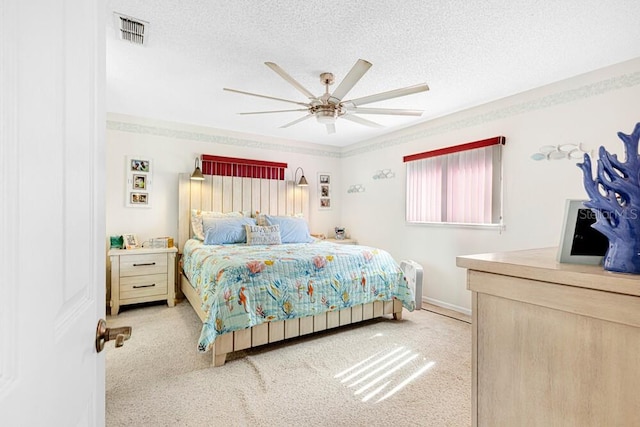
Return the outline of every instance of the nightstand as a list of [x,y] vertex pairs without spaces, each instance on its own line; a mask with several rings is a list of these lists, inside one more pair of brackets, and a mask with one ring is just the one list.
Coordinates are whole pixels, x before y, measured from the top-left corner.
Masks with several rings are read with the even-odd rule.
[[357,240],[353,239],[341,239],[329,238],[325,240],[332,243],[344,244],[351,245],[355,245],[357,244]]
[[178,248],[146,248],[125,250],[113,249],[108,252],[111,262],[111,315],[117,316],[120,306],[125,305],[166,299],[169,307],[173,307],[175,303],[175,258]]

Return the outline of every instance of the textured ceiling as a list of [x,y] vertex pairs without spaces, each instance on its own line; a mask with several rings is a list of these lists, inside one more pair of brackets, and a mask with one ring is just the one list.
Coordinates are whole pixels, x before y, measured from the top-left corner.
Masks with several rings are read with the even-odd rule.
[[[345,146],[427,120],[640,56],[640,0],[575,0],[445,1],[408,0],[386,1],[351,0],[332,2],[284,0],[110,0],[107,4],[107,111],[314,143]],[[273,61],[317,96],[324,91],[318,74],[331,71],[336,77],[335,87],[360,57],[374,64],[348,95],[350,99],[426,82],[430,91],[367,105],[371,107],[412,108],[424,110],[422,117],[365,116],[386,126],[381,130],[338,119],[336,133],[328,135],[324,126],[311,119],[285,129],[279,127],[305,114],[301,112],[243,116],[238,112],[289,109],[291,104],[222,91],[223,86],[306,103],[305,97],[263,63]],[[149,22],[144,48],[118,39],[113,11]]]

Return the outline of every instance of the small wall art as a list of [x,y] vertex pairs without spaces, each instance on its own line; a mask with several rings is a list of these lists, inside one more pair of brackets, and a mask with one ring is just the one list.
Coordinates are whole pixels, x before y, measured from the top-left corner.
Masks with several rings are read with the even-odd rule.
[[347,193],[358,193],[363,192],[365,191],[365,187],[361,184],[353,184],[355,185],[350,185],[348,189],[347,188]]
[[374,173],[373,178],[374,179],[388,179],[393,178],[395,177],[395,173],[390,170],[392,169],[382,169],[384,170],[379,170]]
[[129,156],[126,161],[125,198],[125,203],[127,207],[151,207],[152,195],[151,191],[152,185],[152,160],[144,156]]
[[579,144],[571,144],[549,145],[541,146],[538,151],[530,156],[530,158],[536,161],[545,160],[576,160],[583,159],[585,153],[592,154],[590,150],[585,149],[581,143]]
[[318,173],[318,182],[319,187],[318,191],[319,197],[319,209],[331,209],[331,178],[330,174],[326,173]]

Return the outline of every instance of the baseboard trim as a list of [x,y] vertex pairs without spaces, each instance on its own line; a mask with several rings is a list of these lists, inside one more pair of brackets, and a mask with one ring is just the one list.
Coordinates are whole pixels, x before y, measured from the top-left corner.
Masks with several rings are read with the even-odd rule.
[[431,311],[461,320],[467,322],[471,322],[471,310],[441,301],[432,298],[422,297],[422,309]]

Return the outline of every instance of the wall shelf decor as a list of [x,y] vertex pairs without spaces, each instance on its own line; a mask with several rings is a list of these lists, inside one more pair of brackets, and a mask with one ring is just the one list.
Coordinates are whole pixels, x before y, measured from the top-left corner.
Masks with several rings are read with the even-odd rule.
[[152,202],[152,160],[145,156],[129,156],[126,161],[125,198],[125,205],[128,207],[150,207]]
[[384,170],[379,170],[374,173],[373,178],[374,179],[385,179],[394,178],[396,174],[389,169],[382,169]]
[[581,160],[586,152],[590,154],[590,151],[584,149],[582,144],[561,144],[559,145],[546,145],[539,148],[539,151],[531,155],[531,159],[538,161],[545,160]]
[[347,191],[347,193],[356,193],[363,192],[365,191],[365,187],[361,184],[350,185]]

